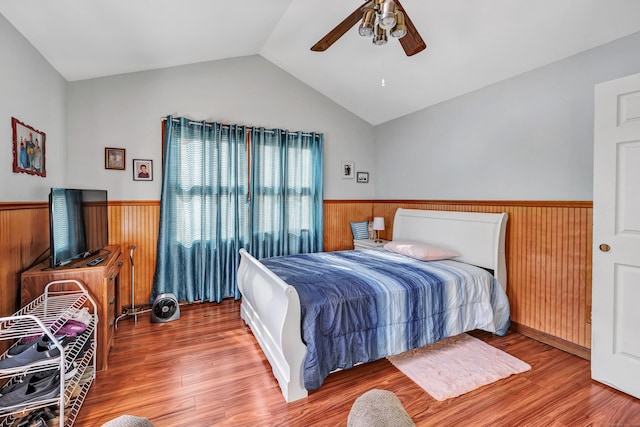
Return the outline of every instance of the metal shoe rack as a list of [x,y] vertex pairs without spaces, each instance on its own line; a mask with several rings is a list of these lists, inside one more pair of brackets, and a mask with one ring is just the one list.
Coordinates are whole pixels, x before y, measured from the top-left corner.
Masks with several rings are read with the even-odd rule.
[[[32,401],[0,408],[0,427],[16,426],[40,408],[57,407],[59,415],[56,425],[63,426],[72,426],[76,418],[88,391],[95,377],[96,368],[97,310],[95,303],[82,283],[76,280],[62,280],[48,283],[43,294],[12,316],[0,318],[0,341],[9,340],[16,341],[24,337],[44,335],[54,344],[60,353],[60,357],[45,359],[23,366],[0,370],[0,387],[21,382],[29,374],[55,369],[59,369],[60,389],[57,397]],[[54,337],[68,319],[72,317],[86,306],[92,315],[86,330],[65,347]],[[74,364],[77,371],[72,377],[65,380],[65,374]],[[8,351],[0,356],[0,361],[9,357]]]

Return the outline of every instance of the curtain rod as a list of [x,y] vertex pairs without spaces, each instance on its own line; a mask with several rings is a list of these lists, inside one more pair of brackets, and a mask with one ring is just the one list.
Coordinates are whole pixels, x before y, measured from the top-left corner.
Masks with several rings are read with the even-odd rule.
[[[200,122],[192,121],[188,121],[189,126],[190,125],[202,125],[202,123]],[[303,132],[302,135],[305,136],[313,136],[318,134],[316,132],[316,134]],[[265,130],[266,134],[267,133],[273,134],[275,132],[272,130]],[[225,127],[228,128],[231,126],[227,124],[220,124],[221,127]],[[251,126],[246,126],[247,131],[248,130],[252,130],[255,128]],[[173,121],[178,123],[181,121],[175,118],[174,117]],[[161,117],[162,121],[166,121],[168,117]],[[209,127],[213,126],[210,124],[205,122],[205,126]],[[282,129],[281,134],[285,134],[287,132],[283,130]]]

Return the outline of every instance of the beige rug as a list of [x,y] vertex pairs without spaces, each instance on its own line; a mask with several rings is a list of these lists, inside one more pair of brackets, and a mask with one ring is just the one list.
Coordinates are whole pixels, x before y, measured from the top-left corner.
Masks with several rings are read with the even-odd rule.
[[406,352],[396,356],[387,357],[389,361],[437,400],[441,401],[458,396],[514,374],[525,372],[531,369],[530,365],[478,339],[465,334],[461,334],[424,347]]

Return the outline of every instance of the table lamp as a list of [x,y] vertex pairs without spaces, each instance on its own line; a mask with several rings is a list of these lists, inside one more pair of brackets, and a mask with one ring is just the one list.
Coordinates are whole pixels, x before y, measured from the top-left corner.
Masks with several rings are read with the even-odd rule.
[[384,218],[382,217],[374,217],[373,221],[372,228],[376,232],[376,236],[375,243],[379,243],[383,242],[379,238],[379,231],[385,229],[384,222]]

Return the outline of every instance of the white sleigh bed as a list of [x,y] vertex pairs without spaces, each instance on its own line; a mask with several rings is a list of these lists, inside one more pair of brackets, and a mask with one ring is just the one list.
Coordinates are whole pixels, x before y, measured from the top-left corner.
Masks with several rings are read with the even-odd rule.
[[[241,316],[252,331],[270,364],[286,401],[290,402],[306,397],[308,393],[303,380],[303,365],[307,350],[301,335],[301,306],[298,292],[247,252],[241,248],[241,260],[238,272],[238,285],[242,295]],[[507,281],[505,255],[505,236],[507,220],[507,213],[495,214],[416,210],[399,208],[396,212],[393,229],[393,240],[408,240],[428,243],[452,250],[460,254],[455,260],[490,270],[506,292]]]

